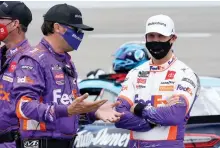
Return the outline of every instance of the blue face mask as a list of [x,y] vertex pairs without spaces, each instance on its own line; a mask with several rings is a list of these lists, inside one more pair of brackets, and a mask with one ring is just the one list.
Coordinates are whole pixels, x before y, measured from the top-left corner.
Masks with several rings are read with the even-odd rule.
[[70,45],[68,46],[72,47],[73,50],[77,50],[83,38],[84,34],[83,32],[78,32],[69,28],[65,26],[64,27],[68,30],[63,34],[60,35],[64,38],[64,40]]

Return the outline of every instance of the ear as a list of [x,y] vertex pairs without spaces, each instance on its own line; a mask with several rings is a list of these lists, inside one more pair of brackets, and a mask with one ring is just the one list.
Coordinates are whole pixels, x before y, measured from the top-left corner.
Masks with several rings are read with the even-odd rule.
[[12,22],[12,26],[16,28],[19,27],[20,23],[20,21],[19,20],[15,20]]
[[144,38],[145,36],[145,41],[147,41],[147,34],[145,34],[145,35]]
[[172,43],[172,44],[176,41],[177,37],[176,35],[173,35],[170,42]]
[[54,23],[54,32],[64,34],[66,30],[66,28],[65,28],[61,25],[58,23]]
[[59,33],[60,33],[60,25],[58,23],[54,23],[53,28],[54,28],[54,32]]

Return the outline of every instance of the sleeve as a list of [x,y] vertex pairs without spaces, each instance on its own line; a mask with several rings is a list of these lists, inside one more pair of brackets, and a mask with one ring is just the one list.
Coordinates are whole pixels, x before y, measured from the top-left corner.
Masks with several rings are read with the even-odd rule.
[[122,88],[120,93],[118,97],[118,101],[121,102],[119,106],[116,107],[116,111],[123,113],[121,112],[125,113],[124,114],[121,118],[119,122],[115,123],[115,125],[117,128],[121,128],[130,130],[135,131],[142,131],[142,132],[150,130],[152,128],[152,124],[151,124],[147,122],[142,118],[137,116],[130,112],[130,110],[131,106],[135,103],[133,101],[135,97],[135,89],[133,81],[136,77],[135,72],[135,70],[133,70],[129,72],[125,79],[123,85],[122,83]]
[[91,124],[96,121],[95,111],[93,112],[86,113],[84,114],[80,114],[79,119],[79,124],[82,125]]
[[168,102],[168,104],[162,107],[156,107],[158,108],[152,107],[146,107],[141,104],[137,104],[134,110],[135,114],[142,117],[148,121],[154,124],[158,124],[164,126],[178,125],[179,124],[185,120],[190,111],[192,107],[194,102],[198,96],[199,95],[200,85],[199,79],[195,73],[191,72],[189,73],[191,74],[185,74],[185,75],[181,80],[180,82],[176,83],[173,95],[170,99],[171,101],[175,96],[176,100],[172,104],[172,100],[170,105]]
[[63,105],[59,105],[54,103],[49,104],[45,104],[44,105],[42,96],[44,92],[45,88],[45,78],[44,71],[41,67],[38,62],[33,59],[29,57],[24,57],[19,61],[18,66],[15,72],[15,80],[13,84],[13,96],[15,96],[16,102],[16,113],[18,118],[27,120],[32,119],[41,122],[53,122],[56,118],[63,117],[67,117],[68,115],[67,110],[67,106]]

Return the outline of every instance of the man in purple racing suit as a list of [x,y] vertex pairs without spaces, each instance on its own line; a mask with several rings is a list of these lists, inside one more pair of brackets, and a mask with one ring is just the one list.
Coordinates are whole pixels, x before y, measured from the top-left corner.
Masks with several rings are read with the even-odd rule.
[[200,83],[196,74],[186,65],[175,57],[171,48],[177,37],[175,31],[173,20],[169,17],[165,15],[157,15],[149,18],[146,24],[146,32],[145,36],[146,40],[146,47],[151,55],[152,58],[148,61],[130,71],[122,85],[122,89],[119,95],[118,100],[122,103],[116,107],[117,112],[122,112],[125,114],[121,117],[120,121],[115,124],[117,128],[131,129],[129,147],[132,148],[148,148],[152,147],[161,148],[184,148],[184,139],[185,127],[190,114],[190,111],[199,93]]
[[83,38],[83,30],[92,32],[93,28],[83,24],[82,17],[80,10],[75,7],[65,4],[58,4],[49,9],[44,16],[44,21],[41,28],[43,33],[45,36],[35,48],[21,57],[16,70],[16,81],[14,85],[13,93],[17,100],[16,113],[20,121],[21,147],[24,148],[28,147],[45,148],[68,148],[72,147],[77,132],[79,119],[80,117],[84,122],[91,123],[98,119],[100,119],[104,121],[115,122],[119,120],[122,113],[119,113],[112,109],[119,103],[106,103],[107,100],[101,100],[93,102],[84,101],[88,96],[87,92],[81,96],[77,84],[77,73],[74,65],[71,61],[71,57],[67,52],[77,50]]
[[15,98],[12,96],[11,91],[13,86],[13,82],[15,79],[14,72],[17,65],[19,59],[24,52],[28,52],[31,48],[29,43],[25,36],[28,26],[32,20],[32,14],[28,7],[24,3],[17,1],[4,1],[0,6],[0,41],[4,43],[5,45],[1,47],[0,52],[0,64],[1,68],[0,75],[1,79],[0,80],[0,148],[16,148],[15,140],[20,137],[18,133],[19,124],[18,119],[15,113]]

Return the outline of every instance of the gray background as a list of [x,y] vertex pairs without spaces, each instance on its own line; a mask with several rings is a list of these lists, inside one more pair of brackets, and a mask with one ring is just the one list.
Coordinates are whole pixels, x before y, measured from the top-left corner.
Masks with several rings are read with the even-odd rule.
[[[85,77],[86,73],[97,68],[102,68],[108,72],[111,66],[112,56],[111,56],[120,45],[128,41],[139,41],[143,40],[145,29],[145,25],[146,21],[150,16],[158,14],[165,14],[170,16],[174,20],[178,39],[174,46],[175,53],[178,57],[200,75],[207,76],[220,76],[219,64],[220,62],[219,46],[220,42],[220,2],[196,2],[192,3],[186,2],[160,2],[162,3],[154,2],[105,2],[66,2],[79,7],[82,12],[85,24],[93,26],[96,30],[92,32],[87,32],[79,50],[71,53],[72,58],[75,63],[81,78]],[[30,26],[28,33],[28,37],[32,45],[36,45],[42,37],[42,34],[40,28],[43,20],[42,16],[46,12],[48,8],[59,2],[24,2],[31,8],[33,15],[33,21]]]

